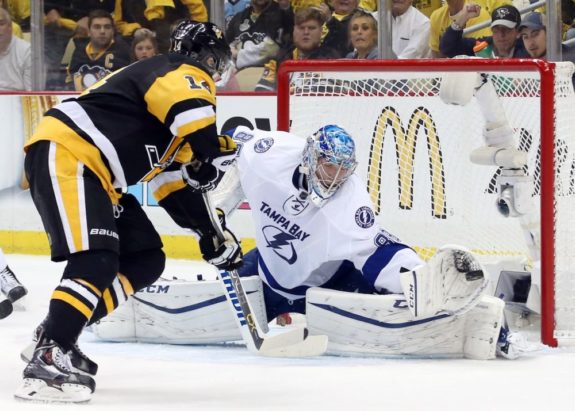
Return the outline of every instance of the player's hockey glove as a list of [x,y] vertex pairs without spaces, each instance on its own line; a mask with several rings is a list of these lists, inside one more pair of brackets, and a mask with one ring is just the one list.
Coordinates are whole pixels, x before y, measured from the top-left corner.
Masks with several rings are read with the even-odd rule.
[[225,216],[221,209],[217,209],[218,214],[225,239],[221,244],[214,232],[210,232],[202,235],[199,241],[200,250],[205,261],[215,266],[221,270],[230,270],[239,268],[242,263],[243,254],[239,242],[233,233],[226,227]]
[[188,163],[183,164],[181,168],[183,179],[194,189],[201,192],[206,192],[215,189],[225,173],[232,165],[235,160],[237,152],[237,146],[230,135],[223,135],[218,136],[219,144],[219,153],[212,158],[202,161],[195,159]]
[[192,162],[186,163],[181,166],[182,175],[187,184],[195,190],[202,192],[206,192],[214,189],[217,185],[223,176],[223,173],[211,163],[203,162],[194,159]]

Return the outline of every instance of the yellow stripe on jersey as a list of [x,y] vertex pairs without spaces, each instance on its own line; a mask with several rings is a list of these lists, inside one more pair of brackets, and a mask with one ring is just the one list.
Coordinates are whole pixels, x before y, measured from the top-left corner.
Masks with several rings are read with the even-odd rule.
[[180,163],[184,164],[185,163],[191,162],[193,158],[193,151],[189,143],[185,143],[180,149],[174,158],[174,161]]
[[[159,164],[163,164],[167,163],[173,157],[177,157],[177,151],[183,143],[183,139],[179,137],[175,136],[172,139],[172,140],[162,156],[159,161]],[[159,166],[154,168],[143,177],[140,181],[144,182],[148,182],[163,171],[165,169]]]
[[184,181],[180,179],[179,181],[174,181],[167,183],[163,184],[153,192],[153,196],[155,200],[159,202],[165,198],[172,193],[179,190],[183,189],[187,185]]
[[51,299],[64,301],[70,305],[85,316],[89,320],[92,315],[92,310],[86,305],[81,301],[75,297],[69,294],[59,290],[56,290],[52,295]]
[[40,122],[34,134],[24,146],[25,151],[31,145],[41,140],[53,141],[65,147],[71,152],[73,152],[75,157],[97,175],[100,181],[113,202],[117,204],[121,195],[117,193],[112,183],[112,175],[102,160],[101,155],[97,147],[91,144],[69,127],[61,121],[51,116],[45,116]]
[[154,197],[157,201],[161,201],[170,194],[183,188],[188,184],[183,180],[181,170],[175,171],[168,171],[164,172],[156,177],[148,183],[148,188],[152,192]]
[[195,121],[190,122],[183,125],[177,128],[177,136],[185,136],[210,125],[215,123],[216,119],[215,112],[214,115]]
[[165,123],[167,115],[172,107],[177,103],[191,99],[201,99],[212,105],[216,105],[215,92],[216,88],[213,79],[204,71],[194,66],[183,64],[177,69],[169,72],[165,75],[156,79],[149,88],[144,97],[148,107],[148,111],[163,123]]

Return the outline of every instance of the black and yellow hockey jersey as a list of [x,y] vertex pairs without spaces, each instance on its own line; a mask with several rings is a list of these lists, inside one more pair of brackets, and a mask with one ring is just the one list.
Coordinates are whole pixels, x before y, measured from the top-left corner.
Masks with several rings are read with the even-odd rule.
[[89,87],[107,75],[131,63],[130,50],[129,46],[123,41],[119,40],[114,40],[105,50],[95,53],[90,42],[80,38],[76,43],[76,47],[72,56],[68,69],[69,81],[73,81],[75,90],[82,91]]
[[50,140],[63,145],[98,176],[113,200],[118,198],[116,188],[123,188],[141,181],[149,181],[162,171],[175,170],[154,180],[155,197],[160,201],[173,192],[186,186],[179,172],[179,163],[187,162],[193,156],[203,161],[217,157],[221,152],[215,121],[216,87],[210,75],[198,66],[188,57],[176,54],[156,56],[131,65],[113,73],[86,90],[80,97],[64,101],[47,112],[26,147],[40,140]]

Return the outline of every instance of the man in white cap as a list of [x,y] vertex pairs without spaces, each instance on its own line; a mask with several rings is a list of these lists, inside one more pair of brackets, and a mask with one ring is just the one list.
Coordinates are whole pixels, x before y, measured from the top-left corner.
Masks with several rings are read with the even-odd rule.
[[521,16],[517,8],[511,5],[506,5],[496,8],[491,15],[491,26],[492,36],[475,39],[463,37],[463,30],[469,20],[479,15],[481,8],[478,4],[471,3],[466,5],[461,11],[454,16],[453,22],[443,35],[440,41],[440,49],[441,53],[448,57],[453,57],[457,55],[468,55],[472,56],[476,54],[474,48],[478,42],[486,42],[491,51],[487,57],[494,58],[524,58],[529,56],[524,47],[522,42],[518,41],[519,31],[519,27],[521,23]]

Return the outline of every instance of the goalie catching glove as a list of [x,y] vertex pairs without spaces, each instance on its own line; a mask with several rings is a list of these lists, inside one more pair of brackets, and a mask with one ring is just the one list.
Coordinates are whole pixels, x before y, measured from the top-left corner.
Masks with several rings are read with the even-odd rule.
[[221,243],[214,232],[210,232],[202,235],[199,241],[200,250],[205,261],[215,266],[221,270],[232,270],[241,267],[243,255],[240,244],[234,234],[227,228],[224,214],[221,209],[216,209],[224,235],[225,241]]
[[235,160],[237,152],[237,145],[229,135],[218,136],[220,153],[216,157],[202,161],[196,158],[189,162],[181,165],[181,169],[182,175],[187,184],[197,191],[204,192],[213,190],[218,184],[227,170],[228,170]]

